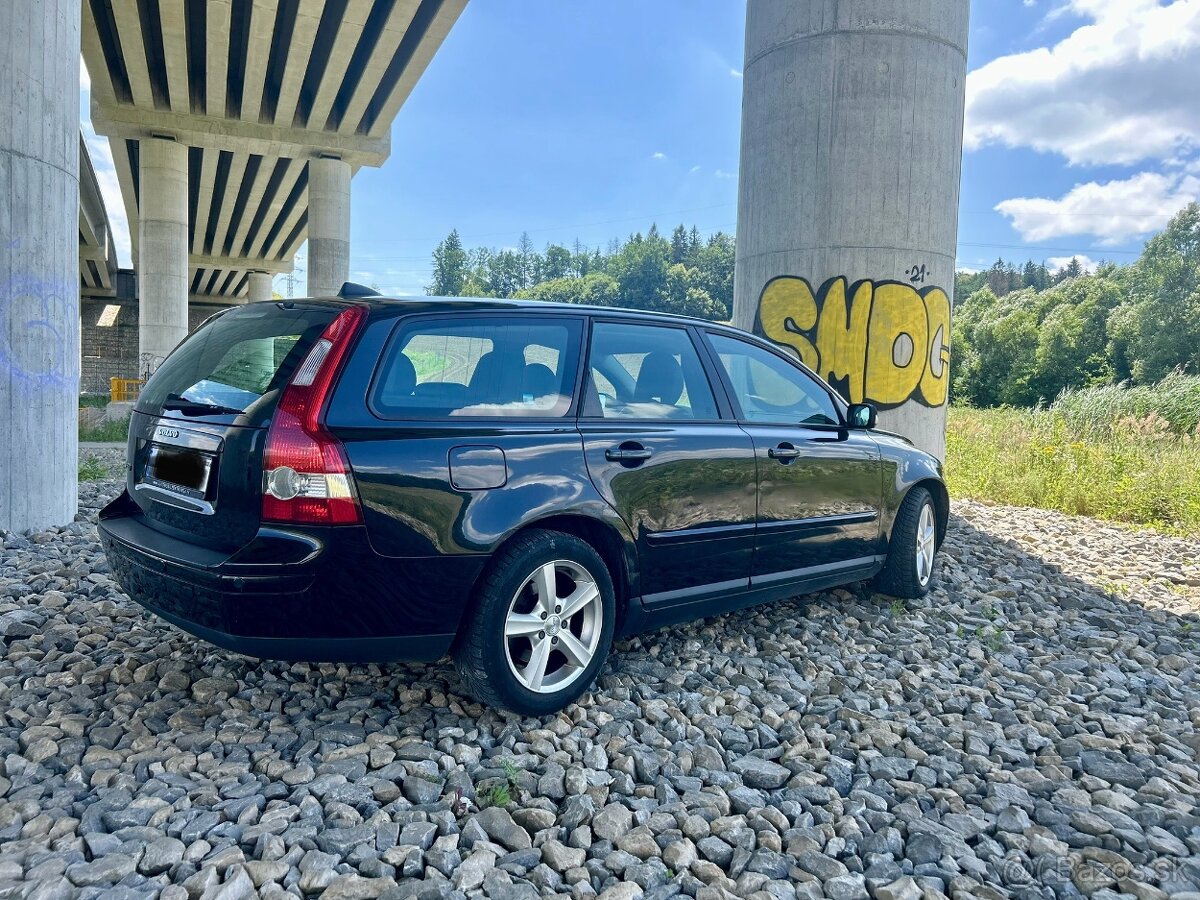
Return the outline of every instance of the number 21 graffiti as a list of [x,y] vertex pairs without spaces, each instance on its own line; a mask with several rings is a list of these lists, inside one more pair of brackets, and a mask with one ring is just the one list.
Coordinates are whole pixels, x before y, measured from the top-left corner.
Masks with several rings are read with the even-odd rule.
[[834,387],[849,402],[871,402],[886,410],[912,400],[932,408],[944,405],[948,395],[950,346],[950,299],[940,287],[913,287],[925,280],[927,269],[915,266],[907,273],[912,283],[863,280],[850,285],[845,277],[831,278],[816,293],[803,277],[781,276],[766,283],[760,298],[757,330],[770,339],[794,350],[803,362]]

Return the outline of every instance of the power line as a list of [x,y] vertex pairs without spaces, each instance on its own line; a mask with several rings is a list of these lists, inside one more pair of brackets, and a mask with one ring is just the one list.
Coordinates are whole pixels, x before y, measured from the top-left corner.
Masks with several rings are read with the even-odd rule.
[[[730,203],[719,203],[703,206],[664,212],[633,215],[622,218],[583,223],[541,226],[530,229],[521,229],[528,234],[573,229],[580,229],[633,221],[657,220],[666,217],[707,210],[730,207]],[[483,239],[511,236],[512,231],[505,231],[488,234],[460,235],[464,243],[475,243]],[[391,242],[425,242],[442,240],[440,238],[399,238]],[[372,243],[360,241],[356,243]]]
[[1039,246],[1027,244],[1012,244],[969,242],[960,241],[957,246],[979,248],[1053,252],[1079,255],[1095,253],[1100,254],[1115,254],[1135,256],[1140,256],[1142,251],[1120,250],[1109,248],[1072,248]]

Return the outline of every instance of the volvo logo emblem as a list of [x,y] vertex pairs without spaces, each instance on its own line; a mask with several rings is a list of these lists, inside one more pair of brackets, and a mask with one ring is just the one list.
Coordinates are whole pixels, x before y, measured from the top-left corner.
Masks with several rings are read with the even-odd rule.
[[179,437],[179,430],[160,426],[155,429],[155,437],[170,439]]

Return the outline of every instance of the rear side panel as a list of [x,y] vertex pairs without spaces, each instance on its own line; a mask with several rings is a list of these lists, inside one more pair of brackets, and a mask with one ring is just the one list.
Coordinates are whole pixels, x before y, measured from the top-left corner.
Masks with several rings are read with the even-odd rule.
[[332,429],[346,447],[364,509],[364,517],[371,544],[379,554],[394,557],[416,557],[443,554],[488,554],[507,536],[522,525],[550,515],[588,510],[589,505],[603,504],[584,475],[581,439],[573,421],[554,426],[514,423],[501,429],[489,425],[449,424],[377,425],[370,429]]

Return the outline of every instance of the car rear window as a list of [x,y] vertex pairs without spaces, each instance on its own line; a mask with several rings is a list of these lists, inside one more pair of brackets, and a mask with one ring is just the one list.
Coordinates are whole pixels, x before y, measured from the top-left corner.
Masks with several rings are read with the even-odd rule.
[[337,313],[335,308],[278,303],[254,305],[232,309],[209,320],[187,338],[159,367],[141,391],[136,407],[140,411],[156,414],[166,407],[187,403],[224,409],[230,412],[244,412],[267,395],[278,391],[288,380],[305,355]]
[[466,320],[424,319],[403,323],[378,374],[372,398],[373,409],[384,417],[409,418],[494,416],[507,417],[562,417],[571,409],[582,323],[577,319],[536,316],[484,316]]

